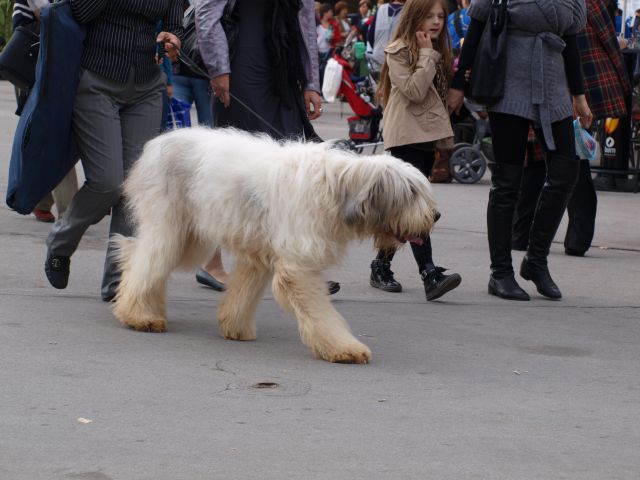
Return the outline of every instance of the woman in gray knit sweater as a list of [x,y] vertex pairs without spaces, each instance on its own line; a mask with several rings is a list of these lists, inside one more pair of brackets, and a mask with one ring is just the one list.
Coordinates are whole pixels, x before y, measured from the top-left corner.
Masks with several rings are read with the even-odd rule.
[[[512,300],[529,300],[529,296],[515,280],[511,256],[511,232],[513,216],[522,174],[529,126],[532,122],[547,149],[547,178],[538,202],[530,236],[529,247],[521,265],[520,274],[524,279],[533,281],[539,293],[553,299],[561,299],[561,292],[552,279],[547,266],[549,249],[562,217],[579,171],[579,164],[576,160],[572,121],[575,112],[585,127],[591,123],[591,113],[585,99],[576,34],[585,27],[586,9],[584,0],[509,0],[508,15],[507,64],[503,99],[488,108],[496,163],[493,173],[487,213],[491,268],[489,294]],[[481,34],[490,12],[492,0],[474,0],[469,10],[472,20],[464,45],[458,71],[449,94],[450,110],[459,109],[464,95],[466,71],[472,67]]]

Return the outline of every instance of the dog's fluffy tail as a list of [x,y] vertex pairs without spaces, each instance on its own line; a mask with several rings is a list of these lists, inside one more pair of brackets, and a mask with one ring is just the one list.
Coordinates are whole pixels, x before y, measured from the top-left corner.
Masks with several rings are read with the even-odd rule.
[[113,249],[116,263],[122,268],[125,265],[130,262],[132,256],[136,246],[137,239],[133,237],[126,237],[119,234],[115,234],[110,238],[109,242]]

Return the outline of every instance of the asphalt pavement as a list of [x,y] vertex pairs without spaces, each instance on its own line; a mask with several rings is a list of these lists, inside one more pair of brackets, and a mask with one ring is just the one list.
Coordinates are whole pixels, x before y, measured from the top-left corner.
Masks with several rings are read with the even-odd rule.
[[[462,286],[436,302],[427,303],[409,249],[401,251],[392,265],[404,293],[383,293],[368,286],[369,265],[374,253],[370,243],[352,245],[343,263],[326,274],[343,285],[333,301],[359,338],[373,349],[371,365],[338,365],[316,360],[300,341],[294,320],[281,310],[267,291],[257,313],[258,339],[252,342],[230,342],[218,336],[214,310],[222,295],[196,285],[194,272],[177,272],[171,278],[168,297],[169,329],[165,334],[138,333],[122,327],[98,295],[109,219],[89,228],[72,260],[70,283],[65,291],[54,290],[44,277],[45,239],[51,226],[0,207],[0,480],[399,479],[476,480],[521,479],[640,480],[640,194],[600,192],[595,244],[584,259],[563,255],[563,223],[551,253],[549,266],[565,297],[557,303],[540,297],[530,282],[520,282],[533,297],[528,303],[503,301],[487,294],[488,256],[485,220],[489,177],[473,185],[439,184],[434,186],[442,216],[433,235],[435,261],[463,276]],[[0,81],[0,183],[6,192],[8,161],[15,123],[13,89]],[[324,138],[346,137],[348,106],[325,105],[325,115],[315,124]],[[514,263],[523,255],[514,251]]]

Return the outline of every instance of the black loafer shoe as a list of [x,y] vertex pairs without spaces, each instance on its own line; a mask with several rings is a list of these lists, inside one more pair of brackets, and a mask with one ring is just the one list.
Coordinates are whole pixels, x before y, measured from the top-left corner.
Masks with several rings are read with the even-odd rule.
[[568,248],[565,248],[565,254],[571,256],[583,257],[584,256],[586,252],[584,251],[580,251]]
[[338,282],[330,281],[326,281],[329,295],[332,295],[340,291],[341,286]]
[[439,267],[434,268],[436,269],[424,270],[420,273],[424,285],[427,301],[432,301],[438,299],[448,292],[458,287],[461,282],[461,276],[456,273],[449,275],[442,274],[446,269]]
[[68,280],[70,272],[70,257],[64,256],[56,256],[50,253],[48,253],[45,263],[45,273],[50,284],[57,289],[65,289],[68,284]]
[[543,266],[531,263],[531,262],[525,254],[521,265],[520,272],[521,277],[527,280],[533,281],[536,286],[539,293],[548,298],[556,300],[561,298],[562,295],[558,287],[553,280],[547,266]]
[[199,268],[196,273],[196,281],[200,284],[211,288],[219,292],[225,291],[225,284],[219,281],[203,269]]

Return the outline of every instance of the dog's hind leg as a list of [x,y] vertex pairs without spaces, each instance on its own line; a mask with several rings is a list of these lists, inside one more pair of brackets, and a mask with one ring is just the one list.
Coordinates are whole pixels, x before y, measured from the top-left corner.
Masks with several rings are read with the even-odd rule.
[[166,330],[166,285],[168,277],[179,262],[182,250],[182,242],[177,235],[172,236],[166,232],[151,232],[138,238],[121,238],[117,240],[120,248],[119,261],[122,272],[121,280],[117,293],[113,310],[114,314],[124,325],[139,331],[162,332]]
[[276,299],[283,308],[293,314],[297,319],[301,338],[304,344],[308,346],[317,357],[331,362],[346,363],[368,363],[372,354],[369,348],[357,340],[352,334],[344,318],[333,308],[326,290],[326,284],[319,272],[297,270],[295,267],[288,267],[280,263],[276,265],[275,274],[273,281],[273,291]]
[[256,338],[255,315],[258,304],[271,275],[270,269],[263,264],[244,258],[239,258],[235,269],[232,274],[222,299],[217,308],[217,314],[220,333],[226,338],[236,340],[252,340]]

